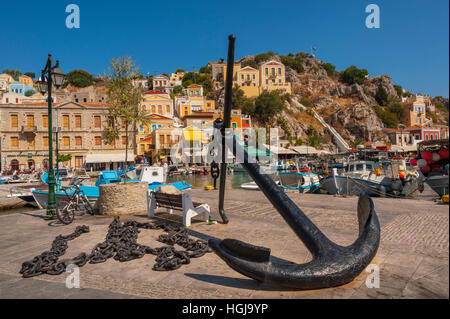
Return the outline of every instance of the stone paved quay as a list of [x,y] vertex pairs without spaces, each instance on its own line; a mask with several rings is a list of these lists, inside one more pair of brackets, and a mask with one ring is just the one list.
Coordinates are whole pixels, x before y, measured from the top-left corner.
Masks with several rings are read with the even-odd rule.
[[[375,208],[381,224],[381,244],[373,263],[380,267],[380,288],[367,288],[365,283],[368,273],[364,272],[349,284],[335,288],[307,291],[292,290],[257,282],[235,272],[212,252],[174,271],[166,272],[152,271],[155,256],[147,255],[140,259],[122,263],[111,259],[101,264],[88,264],[80,269],[80,289],[67,289],[65,283],[68,273],[57,276],[44,275],[24,280],[19,273],[22,263],[49,249],[56,235],[71,233],[77,225],[88,225],[91,231],[70,242],[65,258],[73,258],[81,252],[89,253],[95,244],[103,241],[112,217],[80,216],[72,225],[64,226],[43,220],[44,210],[0,216],[0,298],[449,298],[449,205],[427,200],[374,198]],[[194,222],[190,228],[193,238],[233,238],[272,249],[272,256],[297,263],[307,262],[311,257],[308,251],[260,191],[227,190],[225,208],[230,221],[229,225],[208,225],[202,221]],[[330,239],[341,245],[349,245],[357,238],[356,197],[340,198],[327,195],[318,195],[289,193],[290,197],[298,204],[307,215]],[[213,210],[213,218],[220,220],[217,210],[218,191],[190,190],[193,200],[210,204]],[[138,241],[151,247],[159,247],[163,245],[155,240],[162,230],[141,230]],[[155,219],[173,219],[181,223],[181,214],[176,212],[171,217],[161,209]],[[131,217],[122,217],[123,221],[132,219],[144,222],[149,220],[145,212]]]

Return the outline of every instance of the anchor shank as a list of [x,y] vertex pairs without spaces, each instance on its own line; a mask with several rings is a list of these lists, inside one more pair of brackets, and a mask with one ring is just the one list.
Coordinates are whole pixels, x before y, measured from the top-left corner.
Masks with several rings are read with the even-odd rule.
[[249,156],[246,150],[240,144],[236,142],[236,138],[234,138],[233,147],[233,154],[244,154],[244,161],[243,165],[246,170],[272,204],[313,255],[314,256],[322,255],[331,246],[335,246],[311,221],[302,211],[270,177],[269,174],[260,174],[260,166],[256,163],[248,163]]

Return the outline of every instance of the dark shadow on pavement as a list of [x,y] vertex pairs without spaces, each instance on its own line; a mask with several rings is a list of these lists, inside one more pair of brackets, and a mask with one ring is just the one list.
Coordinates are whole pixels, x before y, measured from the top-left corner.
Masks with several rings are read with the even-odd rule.
[[201,274],[185,273],[185,275],[196,280],[197,280],[217,285],[224,286],[232,288],[244,289],[248,290],[269,291],[295,291],[298,290],[293,288],[291,289],[277,286],[270,284],[258,282],[258,281],[251,279],[235,278],[222,276]]

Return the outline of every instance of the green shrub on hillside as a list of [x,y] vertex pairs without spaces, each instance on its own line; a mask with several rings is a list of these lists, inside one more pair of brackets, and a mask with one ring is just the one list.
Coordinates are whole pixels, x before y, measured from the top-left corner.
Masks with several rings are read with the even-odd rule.
[[375,98],[379,105],[384,106],[386,106],[388,102],[388,95],[385,89],[380,85],[377,90],[375,96]]
[[93,85],[93,81],[94,81],[93,77],[89,72],[82,70],[74,70],[66,74],[65,78],[65,82],[64,86],[71,84],[72,86],[81,88],[86,87]]
[[328,76],[330,76],[334,75],[335,71],[335,66],[333,64],[329,63],[326,63],[322,65],[323,69],[325,69],[327,73]]
[[345,70],[341,73],[342,80],[346,83],[351,85],[355,83],[362,84],[363,84],[365,79],[369,72],[365,69],[359,69],[355,66],[351,66]]

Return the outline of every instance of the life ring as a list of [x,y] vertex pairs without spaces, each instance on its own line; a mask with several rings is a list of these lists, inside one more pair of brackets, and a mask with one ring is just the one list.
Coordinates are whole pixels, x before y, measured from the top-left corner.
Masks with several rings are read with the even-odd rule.
[[309,172],[309,168],[305,167],[301,168],[300,167],[300,172]]

